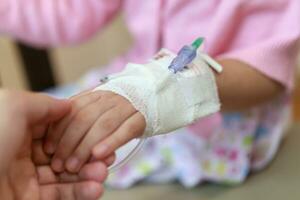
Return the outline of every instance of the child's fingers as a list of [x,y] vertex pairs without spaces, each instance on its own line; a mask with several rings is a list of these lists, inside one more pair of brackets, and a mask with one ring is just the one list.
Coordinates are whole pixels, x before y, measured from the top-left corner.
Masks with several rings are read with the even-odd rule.
[[96,159],[100,159],[104,158],[108,155],[109,155],[117,149],[128,142],[132,139],[133,139],[140,136],[144,132],[145,126],[145,122],[144,118],[141,113],[137,112],[126,121],[111,135],[107,138],[96,145],[93,149],[93,154],[92,154]]
[[52,160],[52,167],[54,170],[59,172],[64,170],[63,162],[67,159],[77,146],[88,131],[102,114],[109,110],[113,108],[113,104],[109,102],[104,102],[99,99],[98,101],[91,104],[87,106],[76,114],[73,118],[69,125],[66,129],[58,145]]
[[[108,156],[101,161],[105,164],[106,164],[107,167],[111,166],[115,161],[116,159],[116,154],[114,153]],[[93,162],[100,161],[98,160],[92,156],[90,160],[89,161],[89,162]]]
[[110,166],[115,162],[116,158],[116,154],[114,152],[113,154],[104,159],[104,163],[107,164],[105,165],[109,167]]
[[72,110],[70,114],[58,123],[57,123],[50,127],[46,139],[45,148],[45,152],[49,154],[53,154],[56,148],[56,146],[61,137],[64,130],[68,125],[76,113],[81,109],[92,102],[99,99],[102,93],[98,93],[94,92],[96,93],[85,94],[76,96],[71,99],[72,103]]
[[97,100],[101,97],[101,92],[93,92],[95,93],[86,94],[77,99],[75,97],[72,101],[72,109],[71,113],[59,122],[50,127],[45,141],[44,149],[47,154],[52,154],[55,152],[56,146],[60,139],[64,131],[72,119],[79,111],[80,110],[91,103]]
[[67,160],[66,164],[66,168],[71,172],[77,172],[80,168],[82,164],[88,160],[91,154],[92,148],[101,140],[105,138],[115,130],[128,118],[136,112],[134,108],[126,102],[127,103],[122,106],[115,107],[102,115],[95,123],[91,129],[73,153],[71,157]]

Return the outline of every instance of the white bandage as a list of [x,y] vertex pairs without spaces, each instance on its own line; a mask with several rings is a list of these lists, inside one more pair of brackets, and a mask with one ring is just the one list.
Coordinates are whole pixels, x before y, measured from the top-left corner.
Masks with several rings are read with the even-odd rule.
[[149,136],[166,133],[185,126],[192,123],[196,120],[200,118],[219,111],[220,105],[214,75],[212,70],[207,62],[211,62],[206,60],[204,56],[198,55],[186,70],[174,74],[167,68],[176,55],[166,49],[162,49],[157,55],[148,62],[144,64],[137,64],[129,63],[122,72],[109,76],[108,81],[95,89],[100,90],[111,91],[120,95],[128,99],[137,110],[140,111],[145,118],[146,124],[145,134]]

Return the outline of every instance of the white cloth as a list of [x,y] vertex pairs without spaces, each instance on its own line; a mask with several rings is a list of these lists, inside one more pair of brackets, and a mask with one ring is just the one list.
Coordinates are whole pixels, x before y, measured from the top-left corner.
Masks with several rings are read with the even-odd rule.
[[167,133],[192,123],[196,120],[200,118],[219,111],[220,106],[214,74],[208,63],[204,56],[198,55],[186,70],[174,74],[167,68],[176,55],[167,49],[162,49],[156,56],[144,64],[136,64],[130,63],[126,66],[125,70],[117,74],[109,76],[108,81],[94,90],[102,90],[111,91],[120,95],[129,100],[136,109],[142,113],[146,121],[145,135],[149,136],[154,135]]

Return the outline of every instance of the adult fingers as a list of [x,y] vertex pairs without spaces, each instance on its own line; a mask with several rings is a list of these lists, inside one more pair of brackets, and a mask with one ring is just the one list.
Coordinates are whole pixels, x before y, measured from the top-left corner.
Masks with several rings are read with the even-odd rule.
[[23,93],[25,95],[21,95],[20,98],[22,98],[24,108],[22,109],[21,110],[26,117],[27,118],[27,122],[34,125],[39,123],[43,123],[47,122],[47,123],[55,121],[61,118],[69,112],[71,107],[70,102],[66,100],[58,100],[51,97],[43,94]]
[[50,184],[63,183],[77,182],[84,181],[94,181],[99,183],[103,183],[107,177],[108,173],[107,166],[103,163],[99,161],[95,161],[97,162],[88,163],[84,165],[78,174],[73,174],[65,172],[60,174],[55,174],[53,170],[47,165],[37,167],[37,175],[39,184],[42,185]]
[[69,182],[88,181],[94,181],[99,183],[103,183],[107,177],[108,176],[108,172],[107,167],[104,163],[97,161],[98,162],[89,163],[85,164],[82,168],[78,174],[74,174],[66,172],[59,174],[59,182],[63,182],[64,183]]
[[96,200],[100,198],[102,196],[103,192],[103,186],[100,184],[96,182],[92,181],[86,181],[82,182],[71,183],[59,184],[55,184],[45,185],[41,186],[40,191],[40,199],[43,200],[51,200],[55,199],[60,200]]

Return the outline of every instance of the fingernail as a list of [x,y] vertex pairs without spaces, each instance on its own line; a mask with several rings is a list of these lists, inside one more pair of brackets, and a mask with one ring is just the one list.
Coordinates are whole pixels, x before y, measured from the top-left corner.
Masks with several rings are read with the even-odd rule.
[[94,153],[93,151],[95,157],[98,158],[100,158],[106,155],[109,149],[108,145],[103,144],[103,145],[98,146],[94,149]]
[[63,161],[59,159],[54,159],[51,164],[52,169],[56,172],[62,172],[63,170]]
[[53,144],[52,143],[48,143],[48,141],[45,145],[45,152],[48,154],[54,154],[55,150],[55,148]]
[[67,169],[71,172],[76,172],[78,170],[79,166],[79,161],[76,157],[72,157],[68,159],[66,165]]

